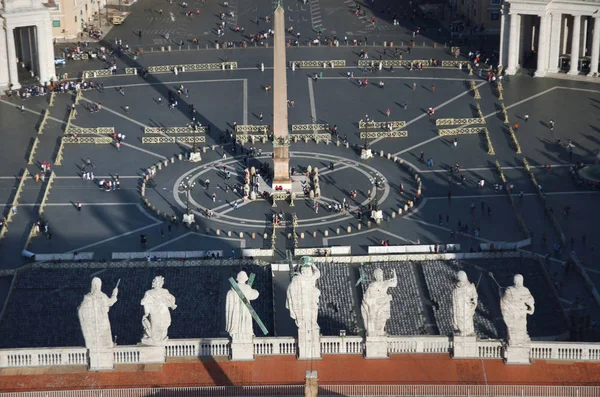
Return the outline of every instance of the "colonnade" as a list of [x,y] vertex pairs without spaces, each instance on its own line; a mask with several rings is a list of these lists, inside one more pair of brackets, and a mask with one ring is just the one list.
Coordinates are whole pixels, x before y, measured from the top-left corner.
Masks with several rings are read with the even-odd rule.
[[52,24],[49,11],[45,10],[38,10],[11,12],[4,10],[0,15],[0,22],[3,22],[0,31],[0,88],[10,88],[17,89],[21,87],[18,72],[18,62],[29,64],[31,70],[39,79],[42,84],[50,82],[55,76],[54,54],[52,38]]
[[510,12],[504,7],[501,20],[500,64],[505,67],[506,73],[514,75],[525,61],[528,55],[532,55],[537,62],[535,76],[542,77],[549,73],[557,73],[561,68],[563,60],[570,59],[570,63],[567,71],[568,75],[578,75],[584,70],[580,67],[583,62],[589,62],[589,76],[598,75],[600,52],[600,15],[595,7],[588,13],[574,13],[570,11],[551,10],[532,13],[531,9],[527,13],[524,7],[519,7],[518,0],[515,8],[510,1]]

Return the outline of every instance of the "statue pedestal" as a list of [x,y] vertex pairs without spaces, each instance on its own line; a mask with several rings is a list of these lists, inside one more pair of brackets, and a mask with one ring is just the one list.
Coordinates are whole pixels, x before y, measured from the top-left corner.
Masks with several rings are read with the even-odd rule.
[[114,358],[113,349],[112,349],[94,350],[88,349],[89,361],[89,371],[99,371],[114,370]]
[[372,150],[370,149],[364,149],[364,147],[361,151],[361,159],[366,160],[364,159],[369,159],[373,157]]
[[387,337],[385,336],[370,337],[368,336],[365,343],[365,358],[369,359],[388,358],[388,354]]
[[254,360],[254,347],[253,342],[251,337],[250,340],[238,340],[236,341],[232,340],[231,345],[231,351],[230,360],[235,361],[250,361]]
[[189,228],[195,221],[195,219],[194,214],[184,214],[183,217],[183,223]]
[[197,152],[190,152],[189,157],[189,161],[192,162],[200,162],[201,160],[201,155],[199,151]]
[[462,336],[454,335],[453,340],[453,352],[452,357],[457,359],[470,358],[478,358],[479,356],[477,345],[477,341],[476,336]]
[[530,349],[531,347],[529,343],[526,344],[507,346],[504,351],[504,360],[505,364],[527,365],[531,365],[530,356]]
[[321,359],[320,342],[320,329],[312,330],[302,330],[298,329],[298,359],[302,360]]
[[165,346],[161,346],[147,345],[143,342],[137,346],[140,346],[140,362],[147,363],[161,363],[161,364],[166,362],[166,351]]

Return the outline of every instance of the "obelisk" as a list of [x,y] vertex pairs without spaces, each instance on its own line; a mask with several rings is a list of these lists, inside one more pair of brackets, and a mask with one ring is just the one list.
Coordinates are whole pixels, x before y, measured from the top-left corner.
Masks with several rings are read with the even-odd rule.
[[285,20],[284,9],[279,2],[274,14],[274,58],[273,101],[273,123],[274,143],[273,156],[274,166],[273,189],[286,191],[291,190],[291,180],[289,174],[289,144],[287,90],[287,76],[285,32]]

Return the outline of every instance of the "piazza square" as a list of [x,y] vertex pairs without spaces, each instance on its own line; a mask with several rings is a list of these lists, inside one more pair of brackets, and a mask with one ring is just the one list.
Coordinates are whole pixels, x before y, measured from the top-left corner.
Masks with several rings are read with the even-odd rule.
[[[0,134],[3,143],[0,191],[4,205],[0,233],[0,392],[4,396],[111,396],[182,395],[255,397],[267,395],[458,396],[600,396],[600,293],[599,238],[600,87],[597,73],[600,44],[593,2],[493,2],[487,20],[476,19],[457,2],[302,0],[261,1],[167,0],[115,1],[29,4],[14,0],[0,6],[4,29],[0,43]],[[66,19],[79,14],[74,25]]]

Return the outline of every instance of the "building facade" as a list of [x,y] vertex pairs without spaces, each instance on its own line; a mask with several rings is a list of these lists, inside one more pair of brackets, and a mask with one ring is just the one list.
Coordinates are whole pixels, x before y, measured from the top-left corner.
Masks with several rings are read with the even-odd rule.
[[105,6],[107,0],[53,0],[48,4],[52,19],[52,30],[53,38],[58,39],[77,39],[84,30],[88,27],[94,16],[98,14],[100,9]]
[[487,34],[498,34],[500,30],[501,9],[503,0],[452,0],[451,3],[453,8],[459,17],[464,16],[464,20],[469,22],[470,26],[464,30],[470,33],[471,28],[476,28],[476,33]]
[[11,88],[16,89],[20,88],[19,77],[19,64],[33,75],[38,77],[41,83],[51,82],[55,75],[54,58],[52,36],[52,25],[50,12],[40,0],[4,0],[0,9],[0,19],[2,26],[0,33],[0,89]]
[[563,71],[571,75],[585,74],[589,76],[597,76],[600,53],[600,0],[579,0],[575,1],[559,0],[546,1],[542,0],[508,0],[503,6],[501,21],[500,62],[508,74],[514,74],[525,65],[534,72],[535,76],[542,77],[549,73],[556,73]]

